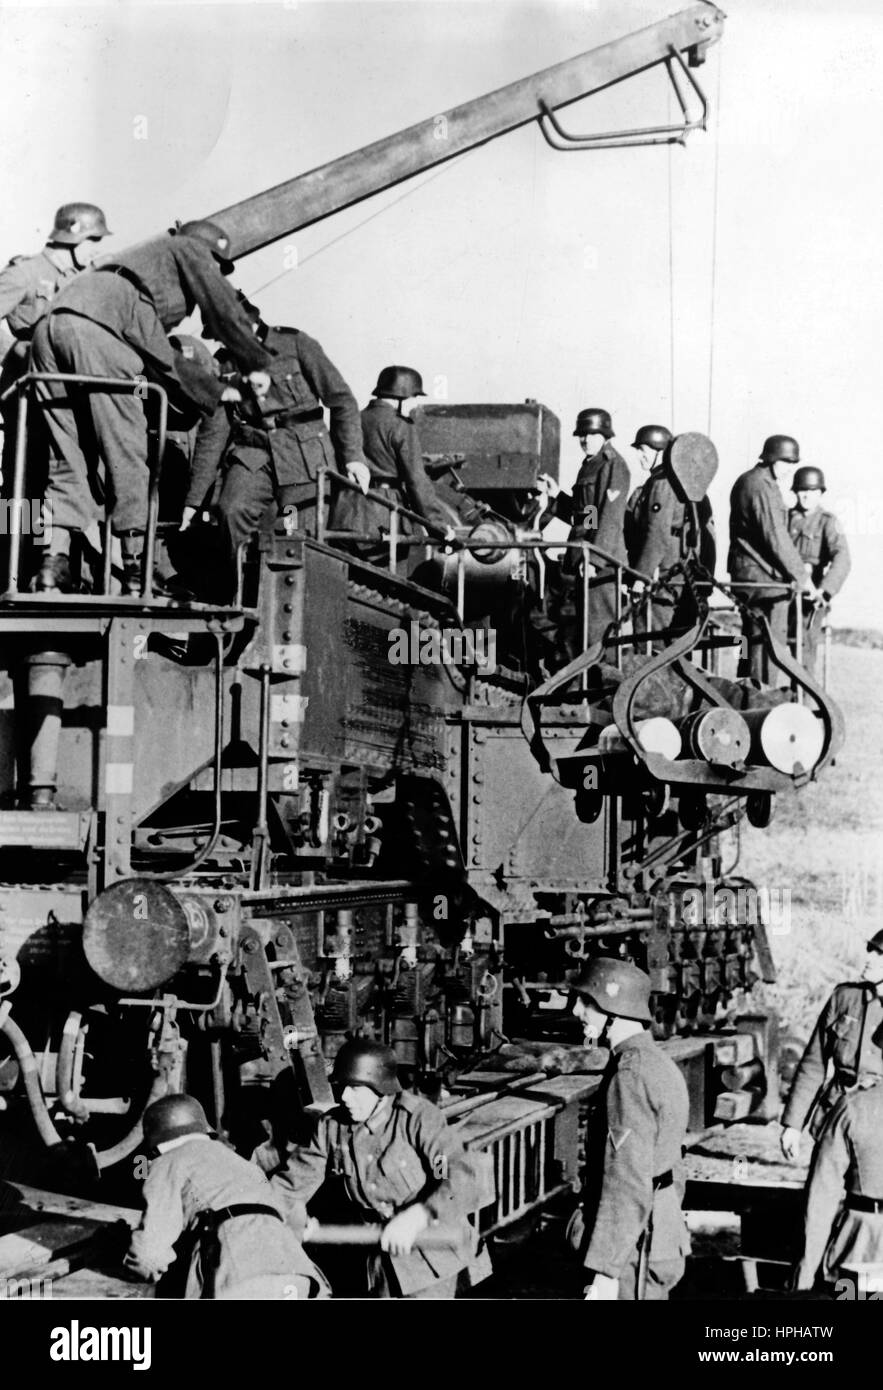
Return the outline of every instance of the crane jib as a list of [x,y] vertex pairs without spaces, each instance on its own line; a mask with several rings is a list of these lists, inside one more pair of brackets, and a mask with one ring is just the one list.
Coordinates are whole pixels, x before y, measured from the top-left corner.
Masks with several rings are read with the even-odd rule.
[[673,48],[679,54],[708,47],[722,36],[724,14],[710,3],[698,3],[634,33],[612,41],[439,114],[210,215],[229,235],[233,259],[243,256],[539,118],[544,108],[555,111],[669,59]]

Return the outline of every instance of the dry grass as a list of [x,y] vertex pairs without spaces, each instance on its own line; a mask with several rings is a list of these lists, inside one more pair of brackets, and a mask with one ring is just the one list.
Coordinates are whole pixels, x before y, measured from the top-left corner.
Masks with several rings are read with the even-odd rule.
[[790,929],[771,936],[771,945],[779,976],[778,984],[764,989],[764,998],[778,1008],[784,1025],[806,1035],[835,982],[853,977],[862,957],[865,939],[883,923],[883,651],[839,645],[833,646],[830,690],[844,712],[848,737],[834,767],[826,769],[817,783],[794,795],[780,796],[770,830],[743,829],[740,871],[774,895],[790,889]]

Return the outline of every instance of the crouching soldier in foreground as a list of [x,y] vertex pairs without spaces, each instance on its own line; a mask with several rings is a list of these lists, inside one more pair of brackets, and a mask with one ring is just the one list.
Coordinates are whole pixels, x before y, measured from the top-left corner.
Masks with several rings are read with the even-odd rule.
[[664,1300],[683,1275],[689,1240],[681,1208],[681,1166],[688,1116],[688,1096],[684,1078],[674,1062],[663,1053],[648,1031],[650,978],[633,963],[599,956],[585,965],[573,987],[574,1013],[582,1021],[587,1044],[610,1046],[611,1057],[587,1137],[586,1183],[582,1209],[572,1218],[569,1234],[593,1280],[585,1293],[588,1300]]
[[303,1299],[329,1296],[326,1280],[306,1256],[279,1209],[279,1205],[264,1175],[251,1163],[216,1141],[200,1103],[186,1095],[169,1095],[151,1104],[145,1112],[143,1124],[146,1150],[153,1160],[144,1186],[146,1209],[140,1227],[134,1232],[125,1263],[135,1274],[156,1282],[177,1259],[176,1243],[185,1232],[191,1241],[185,1299]]
[[[271,1181],[273,1191],[291,1203],[291,1222],[303,1225],[306,1204],[317,1193],[326,1199],[322,1212],[329,1222],[356,1225],[383,1223],[378,1250],[352,1257],[353,1294],[383,1298],[454,1299],[462,1275],[464,1283],[476,1282],[490,1273],[489,1257],[476,1261],[473,1232],[465,1217],[478,1208],[483,1198],[476,1159],[465,1151],[440,1110],[425,1098],[401,1091],[393,1050],[373,1041],[356,1040],[344,1044],[336,1058],[331,1079],[342,1105],[321,1119],[310,1143],[295,1145]],[[414,1248],[419,1236],[436,1225],[457,1229],[458,1244]]]

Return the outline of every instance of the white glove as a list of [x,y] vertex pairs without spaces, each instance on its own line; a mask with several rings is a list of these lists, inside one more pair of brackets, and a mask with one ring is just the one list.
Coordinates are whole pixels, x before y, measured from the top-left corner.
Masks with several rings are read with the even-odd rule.
[[346,473],[349,479],[358,486],[363,494],[367,494],[370,486],[371,478],[370,468],[365,463],[358,461],[353,461],[346,464]]
[[222,403],[229,403],[240,402],[242,398],[240,391],[235,387],[227,385],[224,389],[220,399]]
[[197,512],[197,508],[190,506],[185,506],[183,509],[181,522],[179,528],[180,533],[188,530]]

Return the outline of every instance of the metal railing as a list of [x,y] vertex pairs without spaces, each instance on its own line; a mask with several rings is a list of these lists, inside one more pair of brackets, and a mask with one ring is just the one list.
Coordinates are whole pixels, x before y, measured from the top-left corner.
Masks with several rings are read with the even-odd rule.
[[[581,558],[581,633],[583,649],[588,647],[592,567],[604,569],[604,582],[614,583],[614,622],[618,630],[623,620],[623,588],[637,582],[652,587],[654,579],[589,541],[506,540],[495,543],[485,538],[474,540],[452,536],[383,491],[371,488],[366,492],[345,475],[323,464],[317,471],[313,537],[320,543],[354,541],[359,533],[328,529],[325,518],[328,483],[363,496],[389,513],[389,529],[386,537],[388,570],[397,575],[400,550],[421,547],[429,554],[441,550],[456,555],[456,611],[461,622],[465,618],[468,557],[498,549],[504,552],[525,552],[578,551]],[[149,472],[148,501],[139,599],[149,601],[153,598],[155,553],[159,527],[159,489],[167,432],[168,398],[163,386],[144,380],[28,371],[0,395],[0,403],[18,396],[13,489],[6,594],[12,596],[19,592],[24,492],[28,433],[27,418],[31,387],[38,382],[66,383],[87,390],[132,392],[141,399],[156,399],[157,415]],[[801,595],[795,582],[732,582],[723,587],[734,593],[775,590],[790,596],[794,657],[802,665],[804,629]],[[614,661],[621,670],[623,645],[644,646],[649,655],[654,638],[663,634],[651,630],[652,595],[649,591],[640,605],[632,599],[633,616],[643,607],[645,631],[613,642]],[[108,516],[103,527],[101,595],[109,594],[112,576],[112,524]],[[830,660],[830,628],[824,624],[822,688],[827,688]],[[717,672],[717,651],[714,643],[700,653],[712,674]],[[242,605],[243,570],[241,550],[237,560],[236,606]],[[738,611],[738,603],[731,609],[712,609],[712,626],[724,631],[717,614]],[[402,520],[418,526],[423,534],[403,535]],[[699,583],[710,591],[713,583]]]
[[478,1234],[487,1236],[516,1222],[560,1194],[573,1191],[572,1183],[561,1179],[561,1165],[556,1156],[555,1143],[555,1123],[561,1107],[553,1106],[537,1115],[515,1119],[503,1125],[490,1136],[484,1136],[466,1144],[467,1148],[487,1154],[493,1169],[494,1195],[492,1201],[481,1209],[478,1218]]
[[[28,431],[27,420],[30,388],[37,382],[65,383],[88,390],[128,392],[145,401],[153,397],[157,402],[157,418],[153,444],[153,459],[149,464],[148,503],[143,554],[140,598],[148,601],[153,597],[154,562],[159,520],[159,485],[167,435],[168,397],[163,387],[147,381],[73,373],[53,373],[28,371],[8,387],[0,397],[0,404],[16,394],[18,399],[10,540],[6,593],[13,596],[19,592],[22,531],[21,524],[21,506],[24,500]],[[109,516],[104,523],[102,546],[102,593],[109,592],[112,572],[112,528]]]

